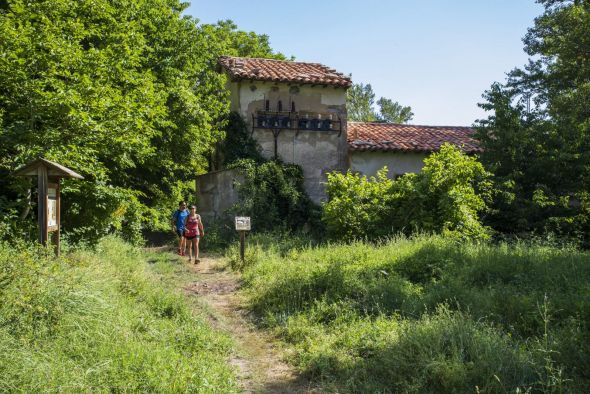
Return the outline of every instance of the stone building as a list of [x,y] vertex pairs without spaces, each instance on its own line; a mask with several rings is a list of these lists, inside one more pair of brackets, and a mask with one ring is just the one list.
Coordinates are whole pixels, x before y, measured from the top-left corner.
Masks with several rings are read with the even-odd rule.
[[[351,122],[347,122],[346,91],[352,83],[349,77],[321,64],[252,58],[220,57],[219,62],[219,71],[227,75],[227,86],[231,99],[231,110],[237,112],[243,116],[254,138],[260,146],[262,155],[267,158],[280,158],[283,162],[298,164],[303,168],[305,188],[312,200],[318,203],[325,200],[325,181],[329,172],[353,170],[368,175],[373,175],[386,164],[392,177],[409,172],[419,172],[424,158],[433,151],[437,151],[445,141],[461,146],[467,153],[475,153],[480,150],[472,136],[474,130],[464,127],[443,127]],[[233,185],[241,176],[233,170],[220,170],[197,177],[197,196],[202,214],[211,218],[218,217],[238,199]]]

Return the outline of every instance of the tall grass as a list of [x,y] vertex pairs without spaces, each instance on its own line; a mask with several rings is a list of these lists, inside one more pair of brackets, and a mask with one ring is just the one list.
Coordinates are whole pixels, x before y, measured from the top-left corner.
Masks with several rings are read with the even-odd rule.
[[421,236],[413,238],[397,238],[377,246],[361,242],[345,245],[304,246],[290,239],[292,247],[280,248],[268,239],[251,239],[245,264],[240,265],[235,249],[229,251],[230,262],[243,270],[250,307],[261,317],[261,323],[276,330],[291,346],[294,362],[332,391],[347,392],[522,392],[590,392],[590,254],[574,250],[522,244],[492,246],[488,244],[462,244],[440,237]]
[[115,238],[106,238],[93,250],[72,252],[60,259],[45,256],[44,251],[27,247],[15,248],[0,244],[0,392],[238,392],[233,373],[225,361],[231,346],[228,338],[216,333],[203,321],[192,314],[182,297],[163,287],[147,266],[141,252]]

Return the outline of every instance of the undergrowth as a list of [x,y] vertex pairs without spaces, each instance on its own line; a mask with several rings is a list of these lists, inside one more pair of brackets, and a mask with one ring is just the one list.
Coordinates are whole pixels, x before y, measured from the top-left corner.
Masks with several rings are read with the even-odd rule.
[[115,238],[106,238],[97,245],[95,250],[72,251],[58,259],[46,255],[44,250],[0,244],[0,385],[0,392],[237,392],[234,374],[225,361],[231,348],[230,339],[215,332],[201,319],[193,315],[181,296],[163,286],[146,263],[142,252]]
[[309,241],[287,238],[282,247],[277,237],[253,236],[249,241],[244,264],[238,259],[236,247],[228,251],[229,262],[244,273],[245,289],[251,308],[260,319],[260,323],[274,330],[290,345],[292,361],[329,391],[346,392],[427,392],[446,393],[469,392],[589,392],[590,386],[590,254],[572,249],[525,244],[467,244],[435,236],[400,237],[378,245],[363,243],[312,246]]

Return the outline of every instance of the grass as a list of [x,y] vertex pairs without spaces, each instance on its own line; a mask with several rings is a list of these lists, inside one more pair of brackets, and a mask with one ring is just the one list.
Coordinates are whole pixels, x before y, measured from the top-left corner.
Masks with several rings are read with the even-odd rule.
[[152,260],[152,268],[146,263],[146,254],[114,238],[106,238],[93,250],[74,251],[59,259],[46,256],[44,250],[0,245],[0,392],[221,392],[239,392],[233,371],[226,361],[232,346],[229,338],[212,330],[205,321],[194,314],[181,296],[162,283],[157,274],[158,270],[170,270],[181,262]]
[[290,239],[285,243],[268,236],[250,238],[245,263],[240,263],[235,247],[227,253],[233,266],[243,271],[250,308],[260,317],[260,323],[276,331],[290,345],[292,361],[329,391],[340,392],[558,392],[590,392],[590,254],[572,249],[526,244],[461,244],[439,237],[397,238],[377,246],[362,242],[346,245],[306,246],[305,241]]

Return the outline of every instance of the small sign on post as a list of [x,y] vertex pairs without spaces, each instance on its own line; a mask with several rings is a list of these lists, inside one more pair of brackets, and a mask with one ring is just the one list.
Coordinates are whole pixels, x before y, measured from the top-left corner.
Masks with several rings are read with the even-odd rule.
[[235,219],[235,229],[239,232],[240,240],[240,256],[243,263],[245,256],[245,235],[246,231],[251,231],[250,217],[238,216]]
[[242,217],[238,216],[236,217],[235,218],[235,226],[237,231],[250,231],[251,229],[250,221],[250,217]]

